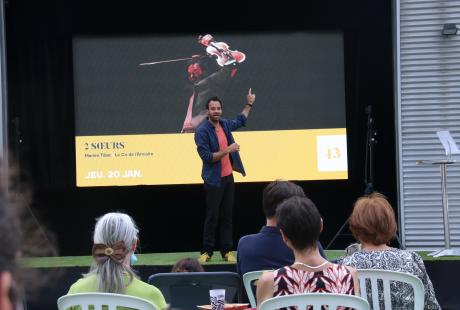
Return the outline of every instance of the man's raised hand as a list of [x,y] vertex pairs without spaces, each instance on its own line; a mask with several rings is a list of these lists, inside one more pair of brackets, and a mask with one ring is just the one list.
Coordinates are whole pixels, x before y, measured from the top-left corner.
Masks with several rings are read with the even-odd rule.
[[250,88],[247,95],[247,103],[251,105],[253,104],[256,98],[256,95],[252,93],[252,88]]

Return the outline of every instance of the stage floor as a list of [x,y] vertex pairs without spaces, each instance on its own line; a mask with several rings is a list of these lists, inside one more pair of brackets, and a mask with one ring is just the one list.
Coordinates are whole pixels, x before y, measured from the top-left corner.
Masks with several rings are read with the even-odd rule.
[[[25,265],[32,268],[44,268],[67,267],[79,267],[90,266],[92,260],[92,256],[64,256],[60,257],[46,257],[26,258],[23,260]],[[138,260],[133,266],[171,266],[179,259],[190,257],[198,258],[200,254],[199,252],[178,252],[174,253],[159,253],[137,254]],[[434,258],[426,254],[431,253],[427,251],[417,251],[421,256],[424,261],[460,261],[460,256]],[[344,255],[346,253],[342,250],[326,250],[325,252],[328,259],[332,261]],[[215,253],[212,260],[204,265],[226,265],[230,263],[223,261],[219,253]],[[232,252],[236,255],[236,252]]]

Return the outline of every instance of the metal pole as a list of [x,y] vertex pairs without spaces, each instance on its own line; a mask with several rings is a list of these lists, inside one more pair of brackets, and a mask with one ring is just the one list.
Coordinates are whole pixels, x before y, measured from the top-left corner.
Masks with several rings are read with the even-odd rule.
[[5,4],[3,0],[0,0],[0,85],[0,132],[0,159],[4,164],[6,168],[8,163],[7,134],[7,92],[6,69],[6,42],[5,35],[6,37],[5,26],[5,14],[4,9]]
[[442,199],[443,215],[444,237],[445,244],[445,248],[428,254],[430,256],[436,257],[447,256],[460,256],[460,250],[451,249],[450,244],[450,232],[449,223],[448,202],[447,181],[446,166],[450,164],[454,164],[456,162],[448,158],[449,159],[433,162],[431,163],[440,165],[441,183]]
[[448,195],[446,185],[447,187],[446,180],[446,165],[445,161],[440,163],[441,181],[442,198],[443,214],[444,233],[445,245],[445,249],[450,249],[450,232],[448,214]]

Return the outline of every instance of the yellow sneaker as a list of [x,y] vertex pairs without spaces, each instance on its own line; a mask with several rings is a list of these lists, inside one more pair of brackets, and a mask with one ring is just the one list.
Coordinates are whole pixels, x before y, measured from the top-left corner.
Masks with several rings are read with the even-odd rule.
[[211,260],[211,256],[207,255],[209,254],[205,252],[206,253],[201,254],[198,259],[198,261],[202,264],[206,262],[209,262]]
[[231,252],[228,252],[224,254],[223,259],[225,261],[232,263],[236,263],[236,261],[237,261],[235,257]]

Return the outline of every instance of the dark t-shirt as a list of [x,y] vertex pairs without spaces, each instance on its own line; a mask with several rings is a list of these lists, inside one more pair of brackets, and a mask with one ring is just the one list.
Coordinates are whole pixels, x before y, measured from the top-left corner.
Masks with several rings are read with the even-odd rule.
[[[291,265],[294,261],[294,256],[292,250],[287,247],[282,239],[280,231],[277,227],[267,226],[263,226],[260,233],[243,236],[239,241],[237,251],[237,272],[241,275],[247,272],[253,271],[277,269],[286,266]],[[318,241],[318,245],[321,255],[326,258],[321,244]]]

